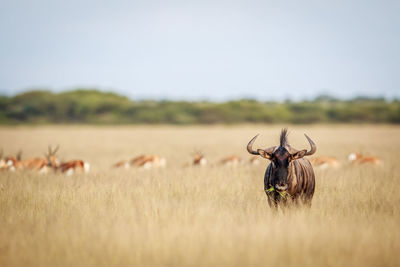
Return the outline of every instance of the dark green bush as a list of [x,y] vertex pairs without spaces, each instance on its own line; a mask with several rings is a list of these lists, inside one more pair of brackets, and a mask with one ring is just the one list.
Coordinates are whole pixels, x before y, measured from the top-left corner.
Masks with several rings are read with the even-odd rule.
[[350,123],[357,122],[380,123],[400,123],[400,101],[387,101],[381,98],[371,98],[359,97],[345,102],[329,96],[321,96],[312,101],[293,102],[289,100],[282,103],[274,102],[261,102],[251,99],[247,99],[216,103],[204,101],[197,102],[179,101],[134,101],[114,93],[107,93],[94,90],[87,90],[79,89],[72,91],[57,93],[37,90],[24,93],[12,97],[0,96],[0,124],[31,123],[79,123],[112,124],[130,123],[137,124],[147,123],[152,124],[207,124],[224,123],[228,124],[239,123]]

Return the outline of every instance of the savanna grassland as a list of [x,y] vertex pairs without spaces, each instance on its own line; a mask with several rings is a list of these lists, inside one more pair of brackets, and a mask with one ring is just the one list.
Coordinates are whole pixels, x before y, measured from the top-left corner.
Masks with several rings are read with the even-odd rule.
[[[251,125],[247,126],[179,127],[166,126],[104,127],[84,126],[0,127],[0,142],[5,154],[12,154],[22,149],[24,158],[43,155],[49,144],[60,144],[59,156],[60,160],[83,159],[91,162],[91,172],[68,177],[60,174],[41,174],[30,172],[0,172],[0,266],[265,266],[400,266],[400,167],[398,163],[400,152],[400,126],[351,125],[321,126],[289,126],[291,144],[298,149],[310,148],[302,133],[307,133],[318,146],[317,155],[335,156],[343,162],[340,169],[316,169],[316,190],[311,209],[301,209],[275,214],[269,210],[263,188],[263,177],[267,162],[257,166],[250,166],[247,162],[250,156],[245,149],[247,143],[256,133],[261,133],[254,146],[263,148],[278,144],[280,126]],[[155,170],[119,170],[110,168],[112,164],[122,159],[128,159],[143,153],[158,154],[167,158],[167,168]],[[347,154],[354,151],[381,156],[384,166],[351,166],[346,163]],[[210,165],[204,167],[183,167],[196,149],[205,153]],[[216,161],[230,154],[240,155],[246,162],[236,167],[219,166]]]

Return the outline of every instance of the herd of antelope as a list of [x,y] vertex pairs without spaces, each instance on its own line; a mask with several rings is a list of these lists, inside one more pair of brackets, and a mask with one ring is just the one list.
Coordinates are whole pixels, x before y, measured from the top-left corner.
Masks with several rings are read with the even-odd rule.
[[[355,165],[365,164],[366,165],[380,165],[383,163],[382,162],[381,158],[375,156],[363,155],[359,153],[355,152],[353,152],[348,156],[347,160],[350,164]],[[309,158],[309,160],[314,167],[317,167],[321,169],[332,168],[338,168],[341,164],[341,163],[336,157],[328,156],[315,156],[317,157],[313,157]]]
[[[90,169],[90,164],[82,160],[75,160],[60,162],[56,154],[60,147],[53,148],[49,146],[47,152],[43,157],[39,157],[24,159],[21,158],[22,153],[18,152],[15,156],[3,156],[3,150],[0,151],[0,171],[7,171],[30,170],[37,171],[41,173],[47,173],[52,171],[69,175],[76,173],[87,173]],[[167,161],[164,157],[157,155],[141,155],[129,160],[120,161],[112,165],[113,168],[119,168],[128,169],[132,168],[147,169],[161,168],[166,166]],[[342,164],[336,157],[328,156],[316,156],[308,158],[313,166],[321,169],[330,168],[336,168]],[[382,164],[382,160],[374,156],[367,156],[356,153],[351,153],[348,157],[348,161],[352,164],[365,164],[378,165]],[[246,163],[242,158],[236,155],[229,155],[216,162],[217,165],[234,166]],[[207,166],[208,161],[203,153],[197,152],[192,155],[192,160],[184,165],[185,167],[194,166]],[[255,165],[261,164],[261,160],[257,157],[251,157],[246,164]]]
[[[165,167],[167,162],[165,158],[157,155],[141,155],[130,160],[123,160],[118,162],[113,165],[114,168],[121,168],[125,169],[136,168],[142,168],[147,169],[152,168]],[[341,163],[336,157],[328,156],[316,156],[308,158],[313,166],[322,169],[339,167]],[[351,164],[364,164],[379,165],[383,162],[379,157],[362,155],[358,153],[351,153],[348,157],[348,162]],[[230,155],[223,158],[216,163],[219,165],[232,166],[236,166],[245,162],[242,158],[236,155]],[[204,154],[197,152],[193,154],[192,161],[185,164],[184,167],[195,166],[206,166],[208,163],[207,159]],[[251,165],[256,165],[261,164],[261,160],[257,157],[251,157],[247,163]]]
[[86,173],[90,170],[90,164],[82,160],[73,160],[64,162],[60,162],[56,154],[59,148],[59,146],[53,149],[50,145],[48,151],[43,157],[37,157],[33,158],[23,159],[21,157],[22,151],[18,152],[16,156],[9,156],[3,157],[3,150],[0,151],[0,171],[7,171],[30,170],[37,171],[40,173],[47,173],[52,170],[56,172],[63,173],[67,175],[71,175],[77,172]]

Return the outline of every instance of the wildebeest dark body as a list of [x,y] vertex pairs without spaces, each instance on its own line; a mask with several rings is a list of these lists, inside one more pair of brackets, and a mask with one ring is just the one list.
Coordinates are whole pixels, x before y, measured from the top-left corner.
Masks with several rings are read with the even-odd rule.
[[311,146],[311,150],[307,152],[307,150],[297,150],[290,146],[287,139],[287,129],[282,129],[280,139],[280,145],[264,149],[253,150],[252,146],[255,140],[258,135],[253,138],[249,143],[247,147],[248,152],[254,155],[259,155],[271,161],[267,168],[264,178],[264,189],[267,195],[269,205],[274,208],[281,206],[286,206],[289,204],[304,204],[310,207],[315,189],[315,175],[311,164],[305,156],[311,155],[315,153],[316,147],[313,141],[306,135],[305,135]]

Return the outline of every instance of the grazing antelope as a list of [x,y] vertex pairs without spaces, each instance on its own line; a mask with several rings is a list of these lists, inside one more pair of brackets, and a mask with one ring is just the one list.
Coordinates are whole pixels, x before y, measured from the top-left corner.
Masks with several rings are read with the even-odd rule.
[[193,162],[193,166],[205,166],[207,164],[207,160],[204,156],[203,154],[199,153],[198,153],[194,155]]
[[141,156],[138,156],[130,160],[130,166],[136,166],[136,167],[140,166],[140,164],[149,156],[143,155],[139,155]]
[[184,164],[184,167],[197,166],[205,166],[207,164],[207,160],[203,154],[199,152],[195,152],[193,155],[193,160]]
[[316,151],[316,146],[312,140],[306,135],[305,135],[311,147],[310,151],[305,150],[297,150],[289,145],[287,137],[287,128],[281,130],[280,138],[280,142],[279,146],[274,146],[264,149],[259,149],[253,150],[253,145],[258,135],[251,139],[247,146],[247,151],[253,155],[258,155],[271,161],[267,168],[264,178],[264,189],[267,196],[269,206],[275,209],[279,206],[284,207],[290,203],[301,203],[310,207],[315,188],[315,177],[312,165],[305,156],[313,155]]
[[259,165],[260,163],[260,161],[258,157],[251,157],[249,161],[251,165]]
[[25,160],[18,161],[18,168],[15,169],[25,169],[38,171],[42,173],[47,173],[50,167],[54,168],[59,166],[59,161],[56,155],[57,150],[58,152],[59,146],[58,146],[53,150],[50,145],[48,148],[48,153],[42,158],[25,159]]
[[238,165],[241,161],[241,158],[240,157],[235,155],[231,155],[231,156],[226,157],[221,160],[220,163],[220,164],[228,166],[234,166]]
[[356,153],[351,153],[348,157],[349,162],[353,164],[366,164],[379,165],[383,163],[379,157],[371,156],[366,156],[359,154],[361,153],[354,152]]
[[193,159],[192,164],[189,165],[196,166],[205,166],[207,164],[207,160],[204,155],[204,154],[198,151],[195,151],[193,155]]
[[154,168],[165,167],[166,165],[166,159],[163,157],[156,155],[141,155],[135,158],[130,161],[130,165],[136,167],[147,169]]
[[121,160],[123,161],[120,161],[114,164],[113,167],[116,168],[121,168],[128,169],[130,168],[130,164],[129,161],[125,160]]
[[18,169],[21,169],[21,159],[22,151],[20,151],[15,155],[17,156],[9,156],[5,158],[6,166],[10,171],[14,171]]
[[318,156],[320,157],[315,157],[309,158],[309,160],[314,167],[318,167],[322,169],[324,169],[330,167],[337,168],[340,166],[340,162],[336,159],[338,158],[327,156]]
[[54,167],[55,170],[65,174],[67,175],[71,175],[78,171],[81,171],[81,173],[88,173],[90,169],[90,164],[87,162],[80,160],[71,160],[73,161],[64,162],[59,165],[60,166]]
[[47,155],[46,154],[47,160],[47,167],[52,168],[55,172],[59,171],[67,175],[71,175],[80,170],[83,173],[88,173],[90,169],[90,164],[87,162],[80,160],[75,160],[64,162],[60,164],[58,159],[54,156],[59,148],[59,145],[55,150],[52,150],[49,146],[49,151]]

